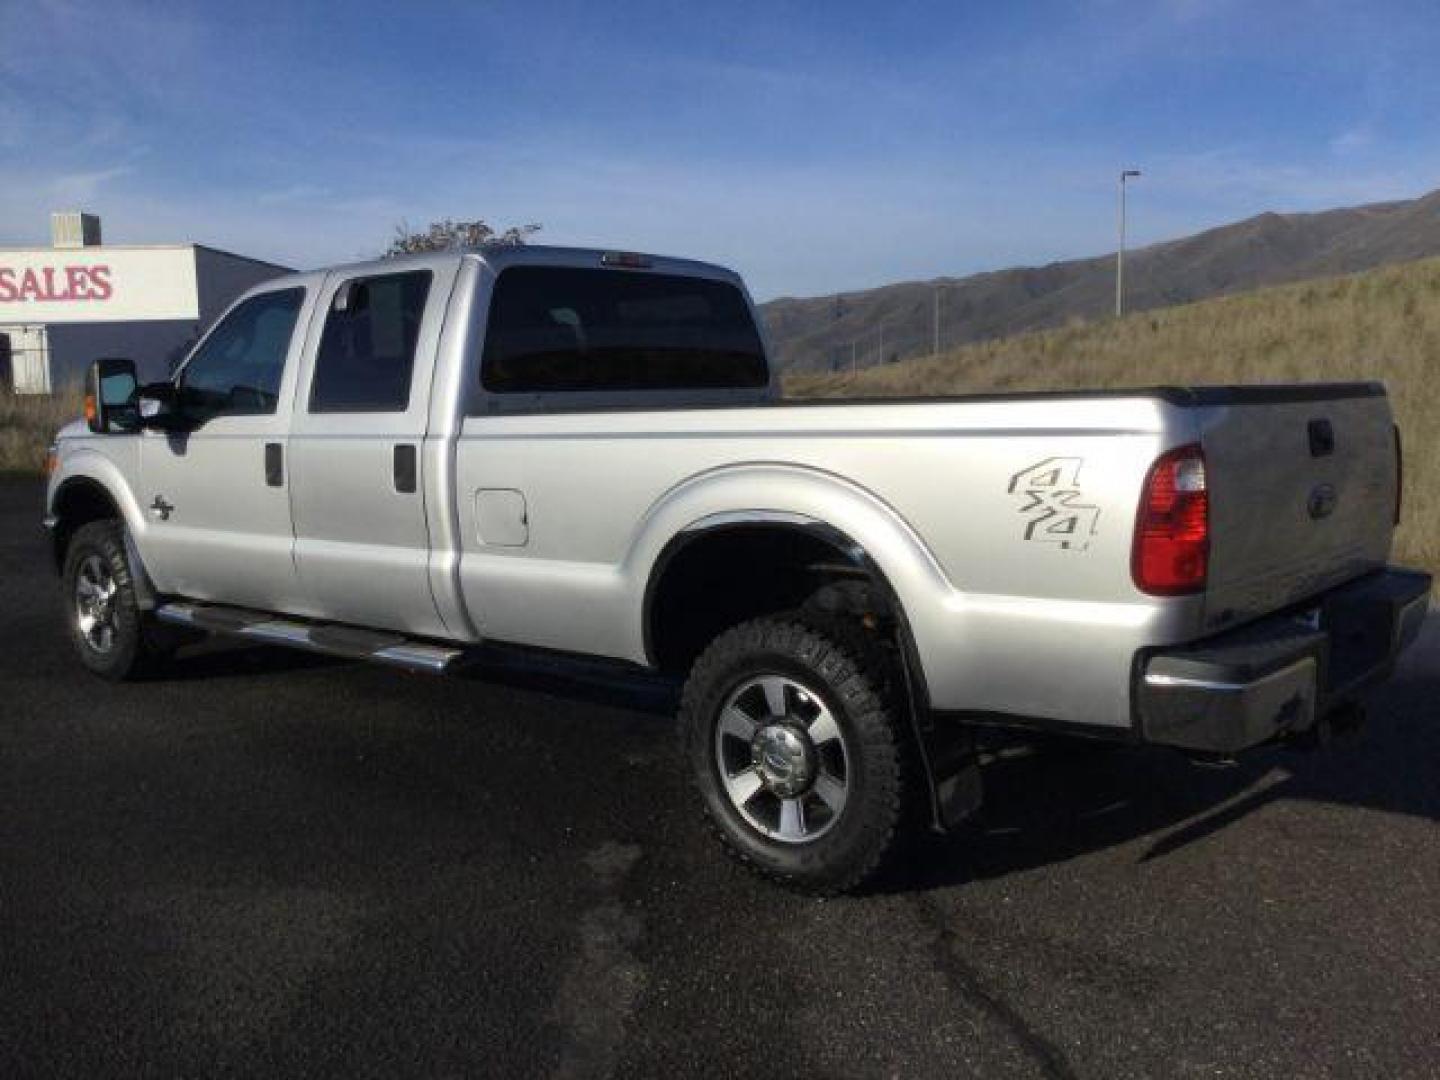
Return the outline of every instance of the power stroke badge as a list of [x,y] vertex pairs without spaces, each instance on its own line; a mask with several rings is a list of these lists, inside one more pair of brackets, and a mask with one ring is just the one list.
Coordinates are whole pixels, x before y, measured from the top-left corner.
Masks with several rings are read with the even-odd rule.
[[1100,509],[1084,501],[1080,480],[1083,459],[1078,457],[1055,457],[1046,459],[1015,474],[1010,481],[1007,491],[1019,501],[1018,512],[1025,519],[1024,540],[1043,543],[1055,543],[1065,550],[1085,551],[1096,530]]

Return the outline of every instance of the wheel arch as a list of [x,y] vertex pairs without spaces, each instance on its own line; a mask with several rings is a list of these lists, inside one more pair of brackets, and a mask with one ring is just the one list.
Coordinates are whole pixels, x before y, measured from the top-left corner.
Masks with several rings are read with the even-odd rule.
[[[978,772],[971,770],[969,727],[936,719],[915,635],[911,604],[936,603],[951,588],[934,558],[897,512],[869,492],[833,475],[788,467],[727,468],[722,475],[709,475],[675,492],[645,519],[654,553],[648,560],[639,615],[646,662],[661,670],[680,671],[701,642],[682,640],[677,655],[668,650],[664,637],[676,630],[666,617],[673,614],[676,574],[695,574],[715,592],[728,597],[726,574],[707,580],[703,558],[709,553],[747,554],[771,539],[787,558],[824,551],[834,559],[835,578],[850,575],[870,586],[886,617],[893,619],[909,722],[922,759],[934,823],[941,827],[957,822],[978,805]],[[729,624],[782,609],[790,597],[782,594],[768,610],[721,611]]]
[[48,502],[47,523],[50,527],[52,561],[57,572],[63,572],[68,547],[76,531],[93,520],[117,519],[125,528],[126,552],[133,578],[143,606],[153,603],[153,586],[136,544],[137,532],[143,530],[143,516],[120,471],[110,460],[97,452],[81,450],[67,461],[65,473],[55,481]]
[[[647,579],[642,604],[642,617],[645,655],[652,666],[665,670],[675,667],[665,639],[673,595],[689,575],[701,573],[715,560],[727,560],[746,555],[763,555],[767,547],[783,569],[800,569],[810,559],[829,557],[834,560],[815,576],[816,584],[824,576],[861,578],[873,584],[885,612],[903,619],[903,607],[883,571],[865,549],[842,530],[826,522],[800,514],[780,511],[751,510],[720,512],[696,521],[669,539],[656,558]],[[792,606],[777,598],[771,610],[780,611]],[[763,609],[755,608],[742,612],[742,616],[765,614]],[[764,571],[765,567],[752,564],[746,567],[752,573]],[[730,620],[731,624],[745,620],[741,617]]]
[[624,574],[634,583],[635,615],[641,654],[652,667],[658,664],[657,601],[663,594],[666,580],[694,545],[713,543],[717,537],[747,533],[800,538],[829,552],[836,561],[875,581],[898,613],[913,613],[917,607],[938,603],[951,587],[935,558],[902,516],[875,494],[845,478],[809,467],[764,462],[727,466],[691,477],[662,496],[643,517],[629,551]]

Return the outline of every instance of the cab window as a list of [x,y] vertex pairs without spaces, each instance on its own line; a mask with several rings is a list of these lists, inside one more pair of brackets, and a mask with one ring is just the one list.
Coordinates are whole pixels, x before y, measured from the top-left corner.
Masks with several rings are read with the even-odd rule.
[[481,368],[482,386],[491,393],[531,393],[732,389],[766,387],[768,375],[762,344],[743,292],[728,282],[688,276],[612,269],[517,266],[501,271],[494,289]]
[[229,312],[207,337],[182,370],[178,382],[182,409],[200,422],[222,415],[267,415],[276,412],[286,360],[304,294],[302,287],[259,294],[245,301]]
[[328,313],[315,364],[309,407],[310,413],[381,412],[404,412],[408,407],[416,346],[432,275],[429,271],[415,271],[353,279],[341,286]]

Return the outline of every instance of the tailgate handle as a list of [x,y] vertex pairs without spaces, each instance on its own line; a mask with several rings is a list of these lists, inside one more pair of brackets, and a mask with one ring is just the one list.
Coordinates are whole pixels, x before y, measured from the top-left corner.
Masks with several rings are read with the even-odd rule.
[[1323,457],[1333,455],[1335,443],[1333,427],[1328,419],[1313,419],[1308,422],[1308,433],[1310,453],[1312,457]]

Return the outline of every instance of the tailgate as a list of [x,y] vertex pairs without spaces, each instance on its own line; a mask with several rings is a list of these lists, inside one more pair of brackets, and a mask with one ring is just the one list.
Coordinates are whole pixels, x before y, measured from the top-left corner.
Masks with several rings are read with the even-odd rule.
[[1389,557],[1398,480],[1392,417],[1383,387],[1376,383],[1216,390],[1212,414],[1204,421],[1202,439],[1210,498],[1210,561],[1206,621],[1211,628],[1253,618],[1306,599],[1330,587],[1384,565]]

